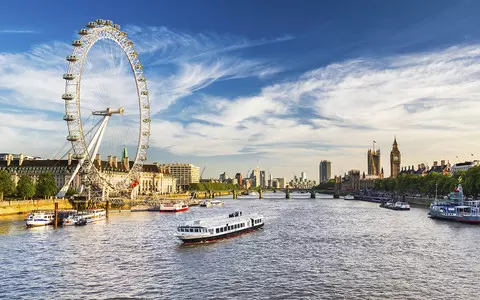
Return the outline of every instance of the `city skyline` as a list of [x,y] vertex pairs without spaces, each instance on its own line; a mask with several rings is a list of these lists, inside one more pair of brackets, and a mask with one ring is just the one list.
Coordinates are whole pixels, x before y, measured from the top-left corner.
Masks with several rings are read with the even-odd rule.
[[[453,163],[478,157],[477,95],[480,91],[479,58],[480,33],[476,29],[480,22],[474,13],[480,4],[459,2],[454,4],[446,1],[402,2],[401,6],[415,8],[416,13],[394,3],[344,1],[336,4],[311,3],[298,7],[282,1],[276,2],[277,11],[272,15],[270,5],[254,2],[230,3],[228,10],[221,1],[200,4],[193,1],[170,3],[150,3],[152,9],[134,17],[127,8],[128,2],[120,2],[114,7],[99,4],[95,16],[80,9],[75,16],[60,13],[62,8],[54,2],[28,2],[31,9],[21,18],[6,11],[0,12],[0,36],[4,41],[0,46],[0,130],[4,141],[1,151],[51,158],[66,142],[67,128],[63,120],[64,104],[61,95],[64,88],[65,56],[71,53],[71,42],[86,23],[99,17],[113,20],[122,26],[134,42],[144,65],[151,94],[152,130],[148,161],[163,163],[191,163],[205,170],[204,177],[215,177],[222,172],[245,174],[247,170],[259,166],[278,177],[289,178],[304,171],[317,179],[319,161],[325,159],[332,162],[332,174],[346,174],[350,169],[366,170],[365,152],[373,139],[384,155],[381,160],[386,177],[390,176],[388,153],[395,133],[402,151],[402,167],[444,159]],[[109,86],[113,89],[132,79],[121,72]],[[170,12],[179,10],[186,4],[199,14],[179,14],[173,17]],[[99,52],[100,65],[108,69],[108,57]],[[11,11],[22,11],[23,3],[10,3]],[[103,157],[113,154],[119,155],[119,148],[101,152]],[[37,18],[40,13],[53,22]],[[463,22],[454,22],[460,14]]]

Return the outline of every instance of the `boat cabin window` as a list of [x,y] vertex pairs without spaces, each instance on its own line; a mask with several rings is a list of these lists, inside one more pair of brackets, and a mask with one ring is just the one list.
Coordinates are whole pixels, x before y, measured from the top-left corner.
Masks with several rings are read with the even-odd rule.
[[215,229],[216,233],[219,233],[219,228],[217,228]]

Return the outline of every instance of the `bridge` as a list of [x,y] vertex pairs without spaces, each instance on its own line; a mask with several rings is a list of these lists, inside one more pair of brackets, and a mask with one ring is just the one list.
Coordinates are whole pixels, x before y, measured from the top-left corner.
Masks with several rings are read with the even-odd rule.
[[315,199],[317,191],[314,189],[309,189],[287,188],[281,188],[277,189],[261,189],[239,190],[224,190],[215,191],[217,190],[200,191],[194,192],[198,195],[204,196],[204,198],[215,198],[215,196],[222,196],[222,194],[227,193],[232,195],[233,199],[237,199],[239,195],[251,195],[251,193],[255,192],[259,199],[263,199],[264,192],[270,191],[276,193],[277,191],[285,193],[285,199],[290,199],[290,194],[296,192],[309,193],[311,199]]

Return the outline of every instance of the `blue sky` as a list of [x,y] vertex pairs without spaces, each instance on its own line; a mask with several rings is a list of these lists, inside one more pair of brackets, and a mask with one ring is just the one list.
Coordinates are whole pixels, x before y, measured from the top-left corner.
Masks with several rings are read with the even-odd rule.
[[[318,180],[318,163],[323,159],[331,160],[334,173],[344,173],[351,169],[366,170],[366,152],[374,139],[382,152],[382,164],[389,175],[389,154],[395,133],[402,153],[402,166],[444,159],[454,162],[478,151],[478,101],[480,93],[480,35],[479,2],[475,1],[123,1],[108,2],[84,1],[75,7],[55,1],[16,1],[3,4],[0,16],[0,134],[4,137],[1,152],[16,152],[51,157],[64,146],[67,129],[62,118],[64,107],[61,98],[64,83],[61,77],[67,66],[64,57],[72,51],[70,44],[87,22],[100,18],[109,19],[121,25],[135,45],[146,71],[151,97],[153,123],[149,160],[163,162],[190,162],[206,169],[204,177],[217,177],[222,172],[243,174],[257,166],[270,171],[274,177],[291,177],[305,170],[310,178]],[[105,74],[112,74],[110,80],[101,82],[114,102],[129,101],[131,74],[109,63],[110,58],[121,61],[109,45],[102,45],[92,53],[91,63]],[[113,124],[104,151],[117,152],[120,144],[128,144],[131,154],[134,146],[121,126],[127,123]],[[97,103],[85,84],[85,110]],[[92,70],[90,74],[93,92],[96,71]],[[104,55],[111,50],[114,56]]]

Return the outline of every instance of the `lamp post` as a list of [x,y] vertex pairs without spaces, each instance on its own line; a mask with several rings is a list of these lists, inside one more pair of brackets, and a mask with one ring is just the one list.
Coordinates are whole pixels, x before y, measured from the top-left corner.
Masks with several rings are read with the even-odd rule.
[[435,200],[437,200],[437,192],[438,184],[436,181],[436,187]]

